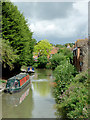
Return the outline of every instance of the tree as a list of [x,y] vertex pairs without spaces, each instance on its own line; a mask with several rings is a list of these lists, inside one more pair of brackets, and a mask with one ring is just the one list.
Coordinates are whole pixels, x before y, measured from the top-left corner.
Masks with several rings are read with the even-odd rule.
[[38,59],[38,67],[41,68],[45,68],[48,61],[47,58],[47,56],[40,56]]
[[57,66],[63,64],[61,63],[66,61],[66,56],[65,56],[61,53],[57,54],[59,53],[55,54],[52,56],[51,63],[52,70],[53,68],[54,70]]
[[60,50],[59,48],[58,53],[62,53],[64,55],[69,58],[72,58],[72,54],[73,55],[71,50],[67,48],[63,48],[61,49]]
[[2,40],[0,43],[0,52],[2,59],[0,61],[2,63],[2,67],[5,68],[8,66],[11,71],[14,67],[13,64],[13,62],[14,64],[17,58],[18,60],[18,55],[16,55],[16,49],[15,52],[11,46],[10,46],[8,41]]
[[45,56],[49,55],[52,48],[52,45],[47,41],[49,40],[44,39],[46,40],[41,40],[41,41],[36,44],[38,45],[35,45],[34,50],[35,53],[40,56],[44,55]]
[[33,54],[32,54],[35,42],[36,41],[32,38],[32,34],[33,34],[29,28],[26,19],[25,21],[25,16],[24,18],[23,14],[21,14],[17,7],[18,6],[14,6],[13,3],[9,2],[3,2],[2,5],[2,36],[4,40],[5,38],[5,41],[9,41],[10,45],[12,48],[12,49],[17,51],[17,53],[16,53],[19,57],[19,59],[17,59],[17,63],[21,65],[22,66],[23,64],[27,64],[26,65],[31,63],[33,59]]

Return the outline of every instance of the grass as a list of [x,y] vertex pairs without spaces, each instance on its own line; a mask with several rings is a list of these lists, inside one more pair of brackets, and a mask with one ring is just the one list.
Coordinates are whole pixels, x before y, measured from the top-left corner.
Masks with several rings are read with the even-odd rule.
[[6,83],[6,81],[4,80],[0,80],[0,83]]

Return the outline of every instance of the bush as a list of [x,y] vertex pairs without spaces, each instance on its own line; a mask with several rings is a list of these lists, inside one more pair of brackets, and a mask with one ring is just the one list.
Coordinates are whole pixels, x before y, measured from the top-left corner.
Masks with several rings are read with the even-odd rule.
[[46,64],[46,68],[49,69],[51,69],[51,63],[50,62]]
[[72,82],[68,87],[68,88],[63,94],[59,96],[60,98],[61,103],[58,105],[57,106],[58,112],[61,108],[65,109],[63,110],[66,111],[66,114],[68,118],[87,118],[88,116],[87,108],[88,96],[87,98],[88,94],[88,91],[82,83],[78,83],[78,82],[76,83]]
[[34,68],[38,68],[38,63],[35,62],[33,66]]
[[[88,82],[88,75],[87,77],[88,72],[86,71],[87,72],[83,72],[79,74],[78,74],[74,77],[73,78],[71,83],[69,84],[66,83],[65,86],[66,84],[66,88],[62,94],[60,94],[60,91],[63,90],[63,86],[60,88],[59,88],[57,80],[56,83],[57,81],[57,86],[55,86],[54,90],[56,97],[55,95],[56,99],[57,104],[58,102],[57,107],[57,116],[64,115],[68,118],[87,118],[88,116],[87,105],[89,101],[88,98],[88,88],[87,90]],[[60,77],[59,78],[60,74],[58,73],[59,74],[57,78],[58,80]],[[59,84],[62,85],[62,83]],[[62,82],[64,82],[63,80]],[[58,70],[58,67],[57,68]]]
[[47,58],[47,56],[40,56],[39,55],[38,60],[37,64],[38,62],[38,67],[41,68],[46,68],[46,65],[48,61]]
[[54,92],[55,90],[55,97],[57,98],[57,102],[60,98],[59,97],[60,94],[64,94],[63,93],[67,88],[67,87],[71,82],[72,80],[73,82],[74,73],[76,73],[76,72],[73,65],[71,65],[67,60],[63,65],[59,65],[55,70],[54,72],[55,76],[55,81],[57,85],[57,87],[56,85]]
[[66,60],[66,57],[61,53],[57,54],[59,53],[53,55],[51,60],[49,61],[51,61],[51,65],[52,69],[55,69],[57,66],[62,64],[63,63],[61,62]]
[[0,83],[6,83],[6,81],[4,80],[0,80]]
[[59,48],[58,53],[61,53],[69,58],[72,58],[73,55],[71,50],[67,48],[62,48],[64,49],[60,49]]

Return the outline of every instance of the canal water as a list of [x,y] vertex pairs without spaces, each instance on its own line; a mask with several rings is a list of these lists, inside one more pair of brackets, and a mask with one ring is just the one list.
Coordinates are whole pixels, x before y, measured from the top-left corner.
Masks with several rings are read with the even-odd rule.
[[3,118],[56,118],[55,113],[56,112],[55,107],[55,101],[52,92],[51,82],[53,81],[52,71],[50,70],[41,69],[37,69],[34,74],[30,76],[31,78],[31,88],[29,84],[25,89],[24,88],[21,92],[13,94],[9,94],[3,93],[2,98],[2,114]]

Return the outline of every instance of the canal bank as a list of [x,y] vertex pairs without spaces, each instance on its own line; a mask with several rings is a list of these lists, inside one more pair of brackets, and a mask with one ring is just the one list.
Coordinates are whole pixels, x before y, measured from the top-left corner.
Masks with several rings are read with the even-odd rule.
[[55,113],[56,111],[54,107],[55,103],[54,97],[53,97],[52,93],[52,89],[50,85],[50,84],[53,80],[52,72],[51,70],[39,69],[38,69],[34,72],[36,73],[32,75],[31,78],[32,85],[32,89],[28,86],[22,91],[18,93],[12,94],[14,95],[6,94],[4,93],[2,96],[2,107],[3,105],[2,110],[3,118],[56,118]]

